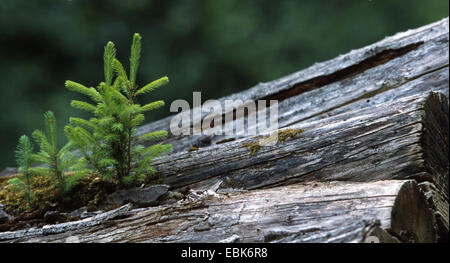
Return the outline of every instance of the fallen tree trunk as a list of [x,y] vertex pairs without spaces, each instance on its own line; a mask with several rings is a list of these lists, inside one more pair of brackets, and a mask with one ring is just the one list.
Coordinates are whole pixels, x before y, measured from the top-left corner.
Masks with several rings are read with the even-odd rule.
[[[448,190],[445,186],[445,174],[440,174],[446,167],[433,166],[434,170],[426,168],[432,163],[442,165],[437,158],[427,162],[421,142],[428,141],[437,150],[442,147],[432,139],[420,139],[427,134],[441,133],[444,139],[446,132],[436,119],[444,113],[440,111],[448,108],[448,100],[442,95],[432,93],[428,96],[409,97],[396,102],[345,114],[314,122],[301,134],[285,143],[260,149],[255,155],[249,155],[249,150],[235,142],[219,147],[230,148],[229,152],[220,148],[224,166],[212,162],[211,167],[196,158],[212,158],[208,148],[195,153],[178,153],[180,163],[197,165],[179,168],[175,159],[164,171],[181,170],[184,179],[207,175],[212,175],[199,181],[191,180],[192,188],[198,189],[215,184],[215,188],[235,187],[252,189],[265,188],[248,192],[233,191],[226,195],[218,195],[207,191],[202,198],[194,197],[173,205],[150,208],[140,212],[120,214],[124,219],[90,224],[74,222],[37,229],[0,234],[0,239],[10,242],[110,242],[114,241],[147,242],[209,242],[230,241],[253,242],[364,242],[368,237],[375,236],[382,242],[429,242],[444,241],[448,234]],[[424,182],[419,186],[413,181],[379,181],[385,179],[396,179],[413,178]],[[345,183],[332,180],[351,181],[378,181],[368,183]],[[228,167],[236,168],[213,177],[215,171],[227,171]],[[266,165],[266,169],[257,166],[258,162]],[[186,176],[192,171],[199,172],[193,176]],[[238,169],[239,163],[248,163],[243,167]],[[329,140],[321,140],[321,136],[328,136]],[[232,174],[245,177],[234,178]],[[377,164],[371,160],[381,160]],[[307,167],[317,167],[309,171]],[[207,165],[199,168],[198,164]],[[321,160],[316,162],[304,160]],[[327,183],[316,181],[333,181]]]
[[252,155],[248,148],[242,146],[257,143],[259,139],[247,138],[222,145],[211,147],[194,152],[183,152],[158,160],[155,164],[166,178],[166,182],[175,189],[187,186],[194,189],[206,189],[223,180],[221,187],[230,187],[248,189],[266,188],[281,185],[295,184],[299,182],[340,180],[362,182],[393,179],[414,179],[419,182],[430,182],[435,190],[431,199],[438,199],[441,205],[435,207],[435,211],[439,216],[441,238],[448,237],[448,99],[440,94],[432,93],[428,96],[416,96],[403,98],[391,103],[380,104],[375,107],[366,108],[311,122],[302,126],[296,125],[289,128],[306,130],[286,142],[279,142],[274,146],[262,147]]
[[19,239],[24,239],[32,237],[41,236],[52,235],[62,233],[69,233],[80,230],[84,230],[94,226],[100,225],[100,224],[118,217],[128,216],[131,208],[130,203],[119,208],[91,217],[82,220],[70,222],[63,223],[54,225],[47,225],[41,228],[33,228],[15,231],[8,231],[0,233],[0,241],[11,241]]
[[[205,190],[219,181],[226,181],[225,186],[230,186],[247,189],[252,189],[302,181],[325,181],[336,180],[359,181],[371,181],[389,179],[405,179],[412,178],[421,181],[430,179],[442,193],[448,196],[448,119],[448,99],[443,95],[432,93],[428,96],[408,97],[397,101],[346,113],[301,125],[290,126],[291,129],[305,130],[294,138],[270,146],[262,147],[252,154],[246,145],[256,144],[262,139],[251,137],[192,152],[182,152],[159,159],[154,164],[166,179],[166,183],[175,188],[186,186],[197,189],[203,187]],[[427,173],[431,178],[425,178]],[[428,154],[434,151],[434,155]],[[284,133],[280,130],[279,135]]]
[[[279,127],[285,127],[299,123],[307,123],[314,120],[361,108],[370,107],[381,103],[393,101],[399,98],[423,93],[427,91],[441,92],[448,97],[449,35],[449,22],[447,18],[439,22],[416,29],[394,35],[381,41],[322,63],[318,63],[310,67],[277,80],[266,83],[261,83],[247,90],[219,99],[222,104],[227,100],[255,101],[260,100],[278,100]],[[186,151],[193,146],[202,148],[211,147],[230,136],[174,136],[169,129],[172,116],[143,126],[138,132],[143,133],[160,130],[168,130],[169,136],[163,143],[172,143],[175,153]],[[210,113],[203,112],[203,117]],[[222,115],[226,114],[224,106]]]
[[[131,212],[127,218],[111,220],[100,225],[88,226],[84,229],[75,228],[49,233],[41,233],[37,231],[21,237],[10,238],[8,242],[371,242],[435,242],[437,238],[434,215],[428,208],[425,197],[415,182],[398,180],[366,183],[349,183],[337,182],[298,184],[267,189],[223,194],[204,195],[199,199],[179,202],[175,204]],[[61,226],[53,226],[52,229],[61,230]],[[72,225],[81,225],[72,221]]]
[[[368,242],[374,236],[382,242],[447,242],[449,227],[449,165],[449,150],[448,57],[449,27],[448,18],[436,23],[389,37],[377,43],[279,79],[221,99],[222,104],[227,99],[251,100],[278,100],[279,124],[281,129],[277,136],[280,140],[275,146],[262,146],[258,143],[267,139],[263,137],[223,136],[175,136],[171,133],[165,143],[173,143],[174,153],[155,160],[154,165],[173,191],[189,192],[184,200],[174,203],[136,210],[122,209],[118,216],[102,216],[88,224],[80,222],[12,232],[0,233],[0,241],[7,242]],[[139,133],[159,130],[168,130],[171,117],[144,126]],[[195,145],[198,151],[187,151]]]

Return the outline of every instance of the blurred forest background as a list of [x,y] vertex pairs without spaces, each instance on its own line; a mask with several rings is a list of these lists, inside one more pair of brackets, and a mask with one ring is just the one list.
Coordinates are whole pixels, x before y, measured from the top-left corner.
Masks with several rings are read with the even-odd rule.
[[14,151],[19,136],[23,134],[31,135],[32,130],[43,127],[43,113],[50,109],[54,111],[58,120],[60,136],[63,140],[63,127],[69,116],[81,116],[80,112],[70,108],[69,103],[77,95],[64,89],[64,80],[73,80],[93,87],[103,80],[102,54],[104,45],[110,40],[116,44],[119,59],[127,66],[133,32],[138,32],[143,36],[142,56],[137,83],[145,84],[164,75],[170,76],[170,84],[145,97],[143,102],[164,99],[167,107],[152,112],[147,116],[147,122],[169,115],[169,104],[176,99],[185,99],[192,102],[192,91],[202,91],[202,101],[247,89],[259,82],[269,81],[302,69],[316,62],[327,60],[356,48],[365,46],[397,32],[421,26],[447,17],[449,12],[449,0],[398,0],[392,1],[374,0],[284,1],[262,0],[247,1],[237,0],[164,1],[156,0],[0,0],[0,129],[2,150],[0,154],[0,170],[7,166],[15,166]]

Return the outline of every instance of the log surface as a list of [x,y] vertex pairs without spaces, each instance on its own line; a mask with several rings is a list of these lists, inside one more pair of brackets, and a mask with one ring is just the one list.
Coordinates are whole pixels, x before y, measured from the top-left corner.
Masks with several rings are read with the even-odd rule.
[[[448,97],[449,35],[449,22],[447,18],[436,23],[388,37],[381,41],[322,63],[318,63],[308,68],[273,81],[259,84],[247,90],[219,99],[223,104],[225,100],[235,100],[250,101],[278,99],[279,127],[285,127],[298,123],[306,123],[312,120],[360,108],[373,106],[383,102],[394,101],[399,98],[428,91],[440,92]],[[173,136],[170,132],[169,127],[172,116],[146,125],[140,128],[140,133],[144,133],[158,130],[165,130],[169,132],[169,136],[165,143],[172,143],[174,152],[187,151],[191,146],[206,147],[213,147],[220,141],[230,136]],[[223,111],[223,116],[228,112]],[[208,114],[204,112],[203,117]]]
[[[436,234],[433,224],[433,216],[427,208],[425,199],[415,182],[398,180],[366,183],[353,183],[335,182],[298,184],[262,190],[239,192],[232,194],[207,194],[170,205],[130,212],[129,217],[122,219],[113,219],[102,225],[68,228],[63,233],[61,225],[52,226],[54,232],[41,234],[37,229],[32,233],[9,240],[9,242],[365,242],[367,237],[375,236],[383,242],[413,241],[418,242],[435,242]],[[81,224],[72,222],[71,224],[79,226]],[[419,209],[410,209],[411,206]]]
[[[46,226],[42,228],[0,233],[0,242],[365,242],[374,235],[382,242],[448,242],[449,220],[449,129],[449,103],[448,99],[449,77],[449,20],[447,18],[435,23],[386,38],[381,41],[268,83],[261,83],[245,91],[220,99],[221,104],[230,99],[251,100],[278,100],[280,134],[287,129],[299,131],[297,135],[273,146],[250,148],[265,137],[236,136],[170,136],[162,143],[173,143],[174,153],[156,159],[154,164],[172,190],[187,193],[183,200],[148,208],[132,209],[129,205],[96,216],[88,220]],[[139,133],[161,130],[168,130],[172,116],[141,127]],[[187,151],[193,146],[200,148],[196,151]],[[1,174],[10,175],[13,169]]]
[[[425,173],[430,172],[422,143],[425,140],[430,141],[433,151],[443,152],[443,159],[435,163],[437,172],[432,183],[439,183],[439,189],[448,196],[448,188],[443,182],[447,180],[445,156],[448,156],[448,118],[443,118],[437,126],[424,127],[428,119],[434,119],[434,115],[448,115],[448,99],[443,95],[433,93],[429,95],[406,97],[391,103],[385,103],[319,120],[289,127],[306,130],[287,142],[279,142],[273,146],[261,147],[255,154],[251,154],[249,149],[242,145],[249,142],[259,142],[258,138],[250,137],[193,152],[182,152],[159,159],[153,164],[166,177],[166,183],[175,188],[186,186],[193,188],[209,187],[221,180],[227,182],[226,186],[248,189],[252,189],[286,183],[302,181],[328,181],[332,180],[371,181],[396,178],[401,179],[412,178],[417,179]],[[424,130],[443,135],[430,138],[425,138]],[[441,183],[440,178],[445,178]]]

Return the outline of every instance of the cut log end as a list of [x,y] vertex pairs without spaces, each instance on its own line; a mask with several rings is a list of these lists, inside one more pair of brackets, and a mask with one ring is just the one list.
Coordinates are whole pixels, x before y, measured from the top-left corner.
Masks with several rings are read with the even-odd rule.
[[389,232],[403,242],[415,243],[420,242],[427,242],[425,243],[437,242],[438,238],[436,220],[434,216],[434,211],[429,207],[424,194],[415,181],[408,181],[403,184],[396,198],[392,211],[391,226],[388,230]]

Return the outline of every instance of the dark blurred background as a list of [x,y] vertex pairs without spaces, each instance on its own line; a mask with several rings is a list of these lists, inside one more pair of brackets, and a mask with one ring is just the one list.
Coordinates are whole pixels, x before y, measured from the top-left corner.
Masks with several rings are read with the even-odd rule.
[[202,91],[202,100],[220,97],[246,89],[260,82],[269,81],[299,70],[317,62],[323,61],[382,39],[386,36],[437,21],[449,15],[449,2],[445,0],[402,0],[390,1],[374,0],[284,1],[262,0],[247,1],[237,0],[215,1],[107,0],[0,0],[0,132],[1,136],[0,171],[6,166],[15,166],[14,151],[18,137],[23,134],[31,135],[32,130],[43,127],[43,112],[52,109],[58,118],[60,138],[64,140],[62,128],[70,116],[82,116],[80,112],[69,108],[70,100],[77,97],[74,93],[67,91],[64,86],[65,80],[73,80],[93,87],[103,80],[102,54],[104,45],[110,40],[116,44],[119,59],[127,66],[132,34],[137,31],[143,36],[142,56],[138,79],[141,85],[165,75],[169,76],[171,84],[143,98],[143,102],[164,98],[167,105],[163,109],[151,112],[146,116],[148,122],[169,115],[169,104],[176,99],[185,99],[192,102],[192,91]]

